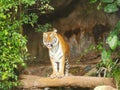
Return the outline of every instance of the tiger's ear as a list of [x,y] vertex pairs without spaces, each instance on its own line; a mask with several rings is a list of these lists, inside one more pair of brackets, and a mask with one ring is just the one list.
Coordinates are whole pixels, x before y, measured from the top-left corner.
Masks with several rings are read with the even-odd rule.
[[45,37],[47,37],[47,33],[44,32],[43,35]]
[[57,33],[57,29],[53,28],[53,32],[56,33]]

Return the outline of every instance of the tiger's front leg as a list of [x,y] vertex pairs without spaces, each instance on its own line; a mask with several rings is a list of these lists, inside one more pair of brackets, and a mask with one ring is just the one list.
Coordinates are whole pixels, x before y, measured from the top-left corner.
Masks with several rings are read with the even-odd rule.
[[57,63],[55,62],[51,59],[51,61],[53,72],[50,76],[50,78],[56,78],[58,73],[57,67]]
[[65,57],[64,56],[60,59],[59,64],[58,66],[59,68],[57,77],[60,78],[64,77],[65,65]]

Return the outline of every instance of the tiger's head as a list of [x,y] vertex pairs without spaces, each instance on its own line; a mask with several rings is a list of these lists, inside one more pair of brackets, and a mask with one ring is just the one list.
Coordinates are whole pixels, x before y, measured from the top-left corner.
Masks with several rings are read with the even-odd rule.
[[50,49],[51,48],[52,48],[58,44],[58,40],[57,31],[56,29],[52,29],[54,30],[49,32],[44,32],[43,35],[43,43],[46,47]]

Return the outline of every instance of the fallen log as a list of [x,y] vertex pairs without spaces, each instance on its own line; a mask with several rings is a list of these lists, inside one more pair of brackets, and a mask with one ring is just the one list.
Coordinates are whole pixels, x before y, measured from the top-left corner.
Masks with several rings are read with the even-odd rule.
[[52,79],[48,77],[42,77],[31,75],[20,75],[20,79],[21,83],[22,83],[21,88],[37,88],[52,87],[64,87],[68,86],[77,87],[84,87],[82,88],[86,87],[89,88],[93,88],[100,85],[109,85],[113,87],[115,87],[115,84],[113,79],[111,78],[96,77],[92,77],[78,76],[69,76],[61,78],[56,78]]

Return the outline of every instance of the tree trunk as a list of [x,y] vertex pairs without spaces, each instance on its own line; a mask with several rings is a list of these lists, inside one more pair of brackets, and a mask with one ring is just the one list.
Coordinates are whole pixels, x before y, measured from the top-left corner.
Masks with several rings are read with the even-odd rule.
[[20,80],[22,84],[21,88],[37,88],[52,87],[63,87],[68,86],[77,87],[81,87],[85,88],[83,87],[93,88],[100,85],[109,85],[113,87],[115,87],[115,84],[113,79],[111,78],[96,77],[92,77],[78,76],[69,76],[61,78],[56,78],[52,79],[48,77],[42,77],[30,75],[20,75]]

